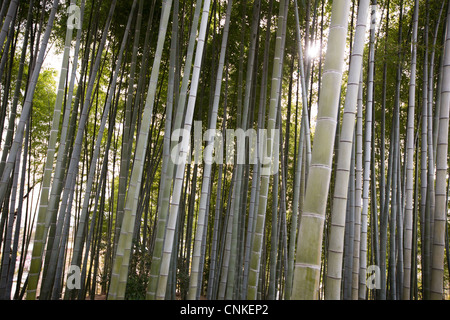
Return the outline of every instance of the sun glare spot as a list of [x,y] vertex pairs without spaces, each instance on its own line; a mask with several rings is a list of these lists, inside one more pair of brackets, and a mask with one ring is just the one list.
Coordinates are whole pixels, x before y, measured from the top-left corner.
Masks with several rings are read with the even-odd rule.
[[313,41],[308,49],[308,50],[307,54],[309,58],[314,59],[318,57],[320,52],[320,48],[318,44],[314,42]]

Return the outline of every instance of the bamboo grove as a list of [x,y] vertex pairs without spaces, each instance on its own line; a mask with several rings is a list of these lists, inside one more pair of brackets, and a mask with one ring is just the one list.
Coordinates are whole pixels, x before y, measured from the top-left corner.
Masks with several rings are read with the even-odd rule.
[[448,131],[450,96],[450,1],[412,0],[72,0],[0,0],[0,127],[2,131],[0,170],[0,299],[81,300],[89,299],[170,300],[313,300],[410,300],[450,299],[448,175]]

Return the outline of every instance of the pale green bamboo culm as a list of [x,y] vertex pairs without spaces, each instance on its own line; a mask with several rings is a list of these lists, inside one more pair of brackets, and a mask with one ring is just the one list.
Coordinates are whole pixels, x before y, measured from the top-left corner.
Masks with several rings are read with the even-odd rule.
[[[335,184],[338,186],[347,186],[349,181],[351,154],[355,129],[355,119],[357,108],[358,91],[360,86],[360,79],[362,68],[362,61],[365,41],[367,16],[369,4],[369,0],[361,0],[359,4],[355,35],[349,74],[342,126],[339,143],[338,162],[336,170],[336,179]],[[331,218],[331,223],[327,264],[327,273],[325,291],[325,299],[340,300],[341,286],[342,262],[344,243],[345,224],[348,188],[342,188],[338,187],[334,189],[334,194]]]
[[[372,130],[374,98],[375,62],[375,40],[376,26],[377,4],[377,0],[372,0],[371,18],[370,27],[369,64],[368,73],[367,96],[367,101],[365,113],[365,125],[364,148],[364,166],[362,198],[362,203],[360,241],[355,249],[359,252],[360,257],[356,262],[359,266],[355,273],[354,282],[353,298],[356,300],[359,298],[364,300],[366,295],[366,285],[360,286],[360,277],[365,279],[367,260],[367,244],[368,216],[369,198],[371,171],[371,158],[372,154],[371,150],[372,144]],[[362,129],[361,127],[359,136],[361,140],[358,149],[360,159],[362,160]],[[362,163],[358,165],[362,171]],[[359,202],[361,199],[361,193],[359,193]]]
[[84,234],[86,230],[86,224],[89,218],[88,213],[89,201],[91,197],[91,192],[94,181],[94,177],[97,166],[96,165],[98,158],[100,154],[101,144],[106,125],[106,123],[116,88],[118,76],[120,72],[120,69],[130,30],[131,24],[134,14],[137,0],[134,0],[129,16],[128,21],[117,60],[114,75],[105,106],[98,134],[96,143],[91,161],[88,179],[86,185],[86,189],[84,198],[78,227],[74,243],[74,247],[72,259],[72,265],[77,265],[82,253],[82,246],[84,239]]
[[[170,151],[175,146],[175,142],[171,142],[172,132],[181,128],[186,104],[186,99],[189,83],[189,77],[185,76],[182,80],[181,88],[178,96],[177,106],[174,122],[171,126],[173,131],[168,130],[169,121],[172,122],[172,119],[168,120],[170,112],[167,112],[167,128],[164,137],[165,150],[163,150],[164,156],[166,160],[162,166],[162,170],[160,188],[160,204],[158,210],[158,218],[151,266],[149,283],[147,288],[146,299],[151,300],[156,299],[156,292],[158,285],[161,263],[164,241],[166,226],[170,203],[170,195],[175,167],[173,161],[170,161]],[[185,60],[184,70],[183,75],[191,74],[193,55],[194,57],[195,42],[200,14],[202,0],[197,0],[191,26],[189,42]],[[178,13],[178,3],[174,4],[174,13]],[[173,28],[177,28],[178,21],[174,21]],[[170,45],[175,48],[175,38]],[[173,60],[177,59],[177,54],[171,59]],[[173,32],[172,38],[178,32]],[[176,51],[172,51],[171,54],[174,55]]]
[[[41,67],[43,63],[47,46],[50,36],[55,16],[59,5],[59,1],[55,0],[53,4],[47,25],[47,28],[40,47],[37,61],[27,92],[20,119],[11,149],[2,177],[0,189],[0,197],[3,202],[12,169],[16,161],[16,157],[18,153],[18,149],[21,148],[25,125],[28,121],[31,110],[33,97]],[[34,295],[32,294],[30,298],[35,299],[35,290]],[[30,285],[30,280],[28,284]],[[37,280],[36,285],[37,287]]]
[[135,158],[129,187],[126,200],[123,221],[112,271],[110,286],[108,294],[108,300],[124,299],[125,295],[132,244],[139,192],[141,184],[143,170],[148,141],[148,137],[153,111],[156,90],[158,81],[162,55],[171,8],[172,4],[172,0],[164,1],[157,44],[147,97],[143,113],[141,127],[139,132],[138,143],[136,147]]
[[307,300],[318,299],[322,248],[322,239],[326,207],[331,175],[331,166],[336,130],[336,122],[338,110],[344,60],[344,56],[350,7],[350,0],[333,1],[329,40],[325,60],[321,92],[320,90],[318,113],[311,162],[307,184],[303,213],[299,231],[293,285],[292,300]]
[[[302,171],[304,161],[307,165],[305,167],[309,167],[311,151],[311,138],[308,117],[308,90],[306,85],[305,76],[302,40],[301,39],[300,26],[297,0],[294,1],[295,7],[296,31],[299,59],[299,67],[302,96],[302,110],[300,136],[298,144],[298,152],[297,159],[294,182],[294,194],[292,204],[292,213],[290,235],[288,251],[288,257],[289,257],[286,277],[285,300],[291,300],[294,268],[294,260],[297,235],[297,230],[299,217],[301,178],[306,173]],[[305,143],[306,141],[306,152],[303,151]]]
[[441,102],[439,119],[438,138],[436,156],[436,178],[435,201],[434,227],[431,272],[431,279],[430,298],[436,300],[443,300],[444,274],[444,254],[447,218],[447,195],[446,191],[448,148],[449,118],[450,92],[450,10],[447,17],[444,65],[443,79],[441,93]]
[[24,103],[22,109],[21,117],[17,126],[16,132],[6,163],[2,172],[0,183],[0,202],[4,201],[15,162],[16,157],[18,153],[18,150],[22,145],[25,125],[27,122],[31,113],[32,103],[38,80],[40,71],[44,61],[46,51],[57,10],[59,6],[59,1],[55,0],[52,6],[45,33],[42,39],[34,69],[29,82]]
[[409,89],[409,100],[407,126],[406,161],[406,183],[405,206],[405,223],[404,254],[404,267],[403,290],[402,300],[409,300],[411,295],[411,264],[412,258],[411,254],[412,250],[413,220],[413,187],[414,165],[414,138],[415,134],[414,130],[415,114],[416,85],[417,65],[417,39],[418,27],[419,5],[419,0],[416,0],[413,18],[412,49],[411,66],[411,73]]
[[[236,278],[240,273],[238,252],[239,232],[240,225],[245,212],[242,206],[243,198],[242,194],[245,193],[243,185],[244,170],[243,159],[239,159],[237,164],[236,173],[236,182],[234,192],[235,197],[232,205],[233,209],[232,220],[233,227],[232,232],[229,268],[227,279],[226,294],[225,298],[231,301],[239,290],[235,290]],[[249,115],[250,97],[252,85],[255,59],[256,43],[258,29],[260,18],[260,0],[255,0],[253,4],[251,31],[250,37],[251,39],[248,56],[245,84],[245,90],[244,99],[241,103],[242,94],[238,92],[238,104],[237,108],[239,111],[237,119],[237,126],[245,132],[247,129]],[[241,88],[243,79],[243,72],[244,66],[239,67],[239,86],[238,91],[241,92]],[[241,56],[242,58],[243,46],[241,46]],[[241,58],[240,63],[244,60]]]
[[261,176],[259,200],[256,219],[254,237],[252,245],[249,276],[248,280],[247,297],[248,300],[256,300],[258,291],[258,284],[260,276],[261,258],[262,252],[268,193],[269,187],[270,173],[268,169],[273,165],[273,148],[276,143],[274,135],[276,124],[276,119],[280,96],[282,73],[282,57],[284,53],[283,48],[283,29],[285,29],[287,18],[289,4],[289,0],[281,0],[280,5],[277,26],[277,36],[275,46],[275,52],[271,85],[271,91],[269,112],[267,124],[267,128],[268,136],[262,147],[264,151],[263,154],[271,162],[261,164]]
[[[64,50],[58,87],[57,92],[52,123],[52,127],[50,133],[46,159],[44,167],[44,173],[42,183],[39,208],[37,222],[37,228],[35,234],[32,259],[33,270],[38,271],[30,273],[30,278],[39,277],[41,266],[41,259],[43,251],[43,246],[45,242],[45,221],[47,214],[51,180],[55,152],[58,135],[64,95],[65,93],[66,79],[68,71],[68,64],[73,32],[73,28],[67,28]],[[27,297],[35,288],[33,289],[35,282],[34,280],[30,282],[34,285],[28,287],[28,292]],[[73,5],[75,1],[71,0],[70,4]]]
[[[210,194],[211,174],[213,151],[214,149],[210,146],[214,145],[214,137],[212,137],[212,141],[209,141],[208,146],[205,151],[205,166],[203,175],[202,190],[200,201],[200,205],[197,228],[195,237],[193,257],[190,280],[188,298],[192,300],[196,299],[198,290],[199,267],[201,256],[201,245],[205,230],[205,224],[208,194]],[[216,85],[213,106],[211,113],[210,129],[212,130],[216,129],[218,110],[220,100],[220,96],[223,78],[223,74],[228,36],[230,17],[231,16],[232,0],[228,1],[225,23],[223,32],[221,49],[217,75],[216,80]]]
[[19,0],[12,0],[10,3],[7,13],[0,32],[0,52],[3,48],[3,46],[8,33],[8,31],[10,28],[11,23],[16,13],[17,8],[19,3]]
[[[161,300],[165,298],[171,258],[176,225],[180,203],[184,172],[189,148],[187,139],[183,139],[183,142],[179,151],[179,155],[172,196],[170,204],[169,215],[164,243],[160,274],[156,295],[156,299]],[[197,42],[197,46],[191,83],[191,89],[189,95],[184,124],[184,129],[186,133],[191,133],[193,116],[195,107],[204,47],[211,0],[205,0],[203,6],[199,33]]]

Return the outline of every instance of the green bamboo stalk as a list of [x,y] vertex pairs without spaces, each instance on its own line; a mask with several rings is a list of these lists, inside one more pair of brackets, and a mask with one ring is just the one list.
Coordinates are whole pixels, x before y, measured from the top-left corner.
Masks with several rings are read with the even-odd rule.
[[362,101],[363,97],[362,78],[362,74],[361,76],[360,84],[358,92],[357,122],[356,127],[356,135],[354,143],[356,143],[355,190],[355,224],[354,237],[353,260],[352,285],[352,300],[358,300],[359,296],[359,283],[360,263],[362,259],[362,249],[367,240],[367,228],[363,229],[367,224],[367,211],[365,215],[362,209],[362,192],[363,158],[363,132]]
[[[220,273],[219,269],[221,264],[220,246],[218,246],[220,236],[219,231],[220,233],[221,220],[223,206],[222,193],[225,194],[225,190],[221,188],[225,188],[225,183],[223,183],[223,177],[224,165],[220,164],[219,166],[216,201],[215,216],[211,254],[211,260],[208,285],[207,298],[210,300],[217,297],[217,285]],[[228,64],[226,68],[225,81],[224,106],[222,125],[222,137],[224,134],[226,125],[228,92]]]
[[236,166],[233,170],[233,172],[230,189],[228,197],[228,201],[226,221],[223,228],[224,233],[222,237],[223,241],[222,242],[222,247],[221,254],[223,257],[221,263],[221,271],[220,280],[218,288],[218,300],[224,300],[225,298],[228,273],[230,256],[231,248],[231,236],[232,230],[233,214],[232,207],[234,199],[234,191],[236,172]]
[[93,154],[92,153],[90,168],[84,194],[84,200],[82,206],[78,227],[74,243],[74,248],[72,258],[72,265],[77,265],[78,261],[79,261],[82,249],[82,244],[84,240],[85,226],[88,219],[88,212],[91,195],[92,186],[93,186],[97,160],[100,154],[100,150],[106,125],[106,123],[116,88],[118,76],[122,65],[123,56],[130,31],[131,25],[135,10],[137,0],[134,0],[131,9],[126,27],[119,54],[117,58],[116,65],[109,91],[106,103],[104,109]]
[[[365,267],[367,259],[367,227],[368,229],[367,219],[369,208],[369,199],[371,175],[375,174],[371,169],[371,162],[376,159],[372,159],[372,127],[374,103],[375,57],[375,45],[376,13],[377,0],[372,0],[371,23],[371,33],[370,38],[371,48],[369,54],[369,69],[367,95],[366,118],[365,122],[366,128],[365,127],[364,156],[364,165],[363,188],[362,226],[361,251],[361,265],[362,267],[360,271],[364,277],[366,273],[366,269]],[[365,292],[365,286],[362,290],[357,298],[364,299],[366,295]]]
[[44,59],[45,53],[58,6],[60,1],[55,0],[53,4],[49,19],[47,24],[47,28],[43,38],[36,62],[36,66],[33,72],[27,91],[27,95],[23,107],[18,127],[17,127],[15,136],[2,177],[2,183],[0,193],[0,198],[3,199],[6,191],[6,186],[3,182],[9,180],[9,176],[11,172],[13,164],[18,153],[18,149],[21,148],[25,125],[28,120],[31,111],[31,107],[34,93],[42,64]]
[[[48,261],[47,257],[51,252],[51,245],[54,237],[56,220],[57,216],[57,211],[63,186],[63,177],[66,171],[67,161],[70,155],[75,129],[75,125],[78,115],[78,109],[80,101],[82,85],[80,84],[77,91],[72,112],[69,112],[71,109],[75,84],[77,73],[78,59],[81,40],[82,30],[78,29],[70,81],[67,96],[66,106],[67,111],[64,115],[60,136],[60,140],[53,179],[47,211],[44,223],[44,231],[41,238],[44,243],[48,241],[47,248],[46,262],[44,265],[44,279],[48,265]],[[81,79],[85,74],[87,63],[87,59],[89,50],[86,50],[84,59],[82,64]],[[80,13],[80,21],[84,20],[85,1],[83,0],[81,4]],[[51,226],[50,231],[48,226]]]
[[[428,91],[429,89],[428,97],[433,97],[434,95],[435,63],[435,58],[437,45],[437,40],[442,16],[445,5],[445,1],[442,1],[434,32],[431,53],[430,61],[430,65],[429,80],[428,79],[429,86]],[[432,122],[433,159],[436,159],[437,137],[438,132],[437,127],[439,119],[439,114],[440,112],[437,106],[440,102],[437,97],[441,95],[439,94],[440,84],[442,80],[442,75],[440,71],[438,77],[437,89],[438,91],[436,99],[436,108],[433,121]],[[429,109],[432,111],[433,99],[428,100],[429,105]],[[438,70],[441,71],[441,63],[438,64]],[[441,58],[442,60],[444,55],[442,55]],[[443,33],[443,34],[445,38],[445,33]]]
[[11,26],[11,22],[16,14],[17,7],[18,9],[19,0],[11,0],[11,1],[8,8],[0,33],[0,50],[2,50],[4,45],[5,40],[9,31],[10,27],[13,28],[13,26]]
[[[343,289],[343,300],[351,300],[352,281],[353,261],[354,245],[355,223],[355,182],[356,160],[356,143],[352,143],[352,148],[350,170],[350,176],[348,186],[348,195],[349,201],[347,201],[346,220],[344,244],[344,252]],[[354,141],[356,141],[356,135],[354,135]]]
[[[177,161],[181,161],[177,167],[172,197],[170,204],[169,217],[164,244],[164,248],[162,258],[160,276],[156,296],[158,300],[164,299],[167,286],[167,280],[171,257],[176,223],[180,201],[182,182],[189,148],[187,139],[184,139],[180,147]],[[204,45],[210,6],[210,0],[205,0],[203,6],[199,34],[197,41],[197,47],[194,64],[194,68],[191,82],[191,86],[184,124],[184,132],[190,134],[192,127],[192,121],[197,93]]]
[[[357,22],[350,66],[349,77],[344,108],[344,113],[339,145],[338,160],[335,186],[347,186],[349,182],[351,151],[355,129],[355,122],[357,107],[358,92],[360,87],[360,80],[362,73],[362,59],[363,55],[366,30],[366,24],[369,6],[369,0],[359,2]],[[331,224],[327,266],[327,274],[325,296],[326,299],[340,300],[340,296],[342,265],[343,250],[345,226],[345,212],[347,201],[347,187],[335,187],[331,217]]]
[[[387,201],[384,198],[388,197],[386,183],[385,156],[385,152],[380,152],[380,226],[380,258],[379,262],[381,271],[381,288],[380,292],[377,292],[377,298],[381,299],[385,299],[386,295],[386,260],[387,228]],[[387,58],[385,57],[383,67],[383,78],[382,101],[381,130],[380,139],[381,141],[380,150],[385,150],[385,133],[387,89]],[[385,25],[386,35],[384,51],[386,57],[387,57],[389,27],[390,9],[390,0],[388,0],[387,5],[386,27]]]
[[350,1],[341,1],[333,3],[329,39],[325,61],[321,92],[319,98],[319,110],[314,141],[315,147],[312,152],[311,165],[309,170],[302,221],[299,230],[297,254],[294,274],[293,299],[318,299],[320,268],[320,262],[322,246],[322,238],[325,212],[331,173],[331,165],[336,129],[336,123],[343,66],[344,62],[344,53],[347,31]]
[[24,36],[22,50],[19,65],[18,73],[16,82],[10,114],[5,140],[3,148],[1,161],[0,164],[0,176],[3,172],[4,166],[6,162],[9,150],[10,150],[13,138],[14,131],[15,121],[17,114],[17,108],[20,96],[20,92],[22,84],[26,57],[30,33],[30,28],[32,24],[32,11],[34,0],[30,0],[28,13],[27,18],[27,23]]
[[[11,23],[12,25],[8,33],[8,38],[4,49],[4,53],[1,59],[0,64],[0,79],[4,78],[3,77],[4,71],[6,71],[5,79],[3,84],[2,89],[4,93],[1,102],[1,110],[0,127],[3,128],[6,117],[7,105],[10,93],[11,82],[12,78],[12,72],[9,71],[13,68],[14,59],[7,59],[10,57],[14,56],[15,54],[16,47],[19,34],[16,30],[14,26],[18,17],[18,12],[16,12]],[[6,70],[4,69],[7,65]],[[9,51],[9,54],[6,52]],[[2,173],[0,170],[0,174]]]
[[[133,100],[135,77],[136,79],[136,63],[141,27],[143,3],[140,3],[138,17],[136,20],[136,27],[135,31],[131,65],[130,68],[130,77],[127,90],[127,97],[125,109],[124,132],[123,130],[122,150],[119,177],[118,196],[116,214],[116,223],[115,228],[116,232],[115,237],[115,245],[116,247],[119,236],[122,223],[128,177],[132,146],[133,144],[134,130],[131,129],[133,118],[132,106]],[[135,110],[139,108],[140,97],[143,84],[142,77],[140,76],[135,102],[136,107]],[[147,60],[145,57],[148,52],[144,52],[144,60],[142,68],[144,68]],[[144,51],[147,50],[147,42],[144,45]],[[153,11],[152,11],[149,18],[150,20],[152,17]],[[149,26],[147,34],[151,28]],[[148,41],[147,35],[145,43]],[[149,20],[149,25],[151,25],[151,21]],[[153,10],[153,5],[151,9]]]
[[[73,32],[73,28],[67,28],[63,57],[55,105],[52,123],[52,128],[50,132],[49,142],[46,159],[44,167],[43,182],[40,198],[40,202],[38,215],[37,230],[36,229],[34,244],[37,250],[33,249],[33,255],[32,262],[34,258],[37,263],[41,264],[41,260],[37,258],[39,252],[39,257],[43,254],[39,244],[43,244],[45,235],[45,221],[47,214],[48,205],[52,172],[57,139],[58,138],[59,128],[66,83],[72,38]],[[76,1],[72,0],[70,4],[74,5]],[[31,273],[32,277],[37,276]]]
[[430,187],[428,184],[428,170],[432,170],[428,166],[428,84],[428,19],[429,15],[428,4],[427,6],[426,11],[427,21],[425,24],[424,39],[424,44],[423,77],[422,110],[421,153],[421,214],[424,221],[423,227],[424,227],[422,248],[423,262],[423,285],[424,299],[429,299],[430,281],[430,266],[431,232],[431,226],[430,213],[427,209],[427,197]]
[[[163,173],[161,178],[160,193],[161,202],[159,208],[155,243],[153,252],[149,283],[147,289],[146,298],[152,300],[156,299],[156,292],[159,279],[162,255],[164,244],[164,240],[170,203],[170,195],[174,172],[174,162],[168,159],[167,164],[162,167]],[[192,63],[194,51],[196,34],[197,32],[201,6],[201,0],[197,0],[191,27],[189,41],[184,69],[184,75],[191,74]],[[184,76],[182,82],[180,92],[178,98],[175,119],[172,125],[172,131],[165,132],[166,139],[169,139],[174,131],[181,128],[186,102],[187,90],[189,82],[189,76]],[[174,148],[174,143],[172,142],[170,149]],[[175,26],[179,22],[174,22]],[[170,143],[167,140],[166,144]]]
[[70,200],[72,192],[73,193],[80,160],[83,139],[84,133],[88,118],[88,113],[97,73],[99,70],[102,57],[103,49],[106,43],[108,31],[110,27],[115,7],[117,0],[114,0],[111,5],[108,17],[92,71],[88,86],[82,111],[80,117],[77,132],[75,139],[72,153],[69,164],[61,202],[53,243],[49,243],[51,252],[49,259],[45,280],[42,287],[40,298],[49,299],[51,294],[51,289],[53,285],[53,278],[57,264],[62,233],[66,216],[72,214],[66,209],[71,206]]
[[[203,178],[200,202],[200,207],[198,215],[198,223],[195,236],[193,258],[191,269],[188,299],[193,300],[197,298],[198,286],[199,271],[201,255],[200,253],[202,240],[205,232],[206,208],[206,203],[208,198],[208,194],[210,194],[211,174],[212,159],[213,155],[214,136],[209,138],[208,145],[205,151],[205,166],[203,172]],[[210,124],[210,130],[215,131],[217,124],[217,117],[223,78],[223,74],[229,29],[230,15],[231,17],[232,0],[228,0],[225,22],[222,39],[221,49],[217,74],[213,106],[211,113]]]
[[430,299],[439,300],[443,299],[444,267],[444,251],[446,239],[447,209],[447,204],[446,179],[448,163],[447,164],[448,148],[448,138],[450,91],[449,85],[450,45],[450,12],[447,15],[444,65],[444,70],[442,86],[440,114],[438,139],[436,155],[436,183],[435,202],[436,206],[435,215],[435,220],[433,234],[433,246],[431,264],[431,276]]
[[[247,296],[248,282],[249,268],[252,244],[254,232],[255,220],[255,213],[257,210],[260,187],[260,164],[256,162],[253,166],[253,174],[248,217],[248,222],[245,249],[244,265],[243,288],[241,297],[243,300]],[[263,60],[263,72],[261,80],[258,111],[258,128],[263,128],[265,123],[265,117],[267,89],[267,85],[269,57],[271,20],[273,5],[273,0],[269,0],[269,4],[268,19],[265,37]],[[260,143],[260,133],[258,132],[257,152],[259,153],[262,149],[262,145]]]
[[139,134],[134,163],[130,182],[130,186],[127,195],[122,226],[119,239],[112,272],[110,286],[108,294],[108,300],[123,299],[125,294],[132,243],[133,234],[138,199],[141,182],[150,126],[150,122],[152,118],[154,101],[159,75],[160,64],[162,56],[162,52],[165,40],[168,22],[172,4],[172,0],[166,0],[163,4],[163,9],[161,19],[157,45],[147,97],[143,113],[141,127]]
[[[306,85],[302,44],[300,32],[300,27],[297,1],[294,1],[295,5],[296,32],[298,48],[299,60],[300,81],[302,93],[302,109],[300,135],[298,146],[298,151],[296,169],[294,181],[294,194],[292,208],[293,206],[291,225],[288,254],[289,257],[287,269],[286,280],[285,300],[289,300],[292,293],[292,287],[293,281],[295,248],[297,240],[297,227],[299,219],[299,211],[301,178],[303,174],[302,167],[304,162],[308,163],[307,168],[309,166],[311,150],[310,149],[311,145],[310,134],[308,119],[308,108],[309,108],[307,99],[308,93],[308,89]],[[305,159],[303,148],[305,144],[308,146],[308,152],[307,159]]]
[[[260,1],[256,1],[253,5],[251,36],[251,42],[249,50],[245,83],[245,89],[243,105],[241,116],[238,116],[238,125],[244,132],[247,128],[251,89],[252,89],[253,75],[255,56],[257,35],[259,23],[260,7]],[[227,299],[232,299],[235,286],[235,280],[237,265],[237,242],[238,234],[237,230],[241,220],[246,210],[241,210],[243,196],[242,195],[242,182],[244,165],[238,160],[237,166],[236,191],[236,197],[234,205],[233,224],[234,222],[233,239],[230,263],[230,273],[227,282]],[[239,100],[238,102],[238,111],[239,109]],[[240,76],[240,84],[242,80]],[[242,95],[238,94],[238,98]]]
[[9,0],[5,0],[1,2],[0,17],[0,21],[3,21],[5,15],[10,2]]
[[[11,257],[13,253],[12,251],[11,244],[13,236],[13,230],[14,222],[16,211],[16,202],[17,188],[19,179],[21,149],[19,150],[14,168],[12,186],[11,190],[11,194],[10,207],[7,219],[6,233],[5,238],[3,244],[3,250],[1,262],[0,287],[0,299],[5,300],[9,300],[9,294],[7,290],[7,286],[8,284],[7,280],[10,269],[14,269],[16,260],[12,260]],[[6,216],[6,211],[4,211],[4,215]]]
[[[20,231],[22,218],[23,208],[23,201],[19,201],[17,210],[15,226],[15,231],[12,250],[11,261],[15,263],[9,269],[7,284],[5,295],[7,295],[8,299],[11,297],[12,286],[16,269],[15,270],[15,265],[16,258],[18,254],[18,250]],[[30,129],[29,124],[27,124],[25,138],[23,154],[21,180],[21,185],[19,193],[19,199],[24,199],[25,183],[27,165],[27,161],[29,145],[29,136]],[[17,277],[16,283],[20,284],[20,277]],[[21,287],[18,284],[17,287]],[[20,270],[20,264],[19,267]]]
[[266,211],[270,176],[269,174],[275,166],[274,162],[274,145],[277,143],[274,135],[276,126],[276,119],[280,96],[280,92],[282,77],[282,62],[284,54],[283,45],[283,31],[286,25],[289,1],[281,0],[280,4],[277,29],[277,35],[275,47],[275,53],[273,67],[271,90],[270,103],[267,127],[267,138],[263,146],[263,152],[265,159],[269,159],[270,163],[265,163],[261,165],[261,183],[253,243],[251,256],[247,297],[248,300],[255,300],[257,297],[263,241]]
[[403,290],[402,300],[409,300],[411,296],[411,257],[413,222],[413,194],[414,158],[414,140],[415,104],[417,58],[417,37],[419,10],[419,1],[416,0],[413,18],[412,48],[411,67],[411,73],[409,91],[408,122],[407,131],[407,146],[406,181],[406,188],[405,227],[405,237],[404,241],[405,259],[404,271]]

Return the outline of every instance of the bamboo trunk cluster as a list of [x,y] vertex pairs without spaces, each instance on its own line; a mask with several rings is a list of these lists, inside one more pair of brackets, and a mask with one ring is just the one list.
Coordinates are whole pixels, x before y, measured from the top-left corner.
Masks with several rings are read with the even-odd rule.
[[196,1],[163,0],[95,1],[8,1],[0,1],[0,126],[2,130],[0,172],[0,299],[81,300],[89,299],[288,300],[412,300],[449,298],[448,133],[450,93],[450,1],[352,1],[290,0]]

